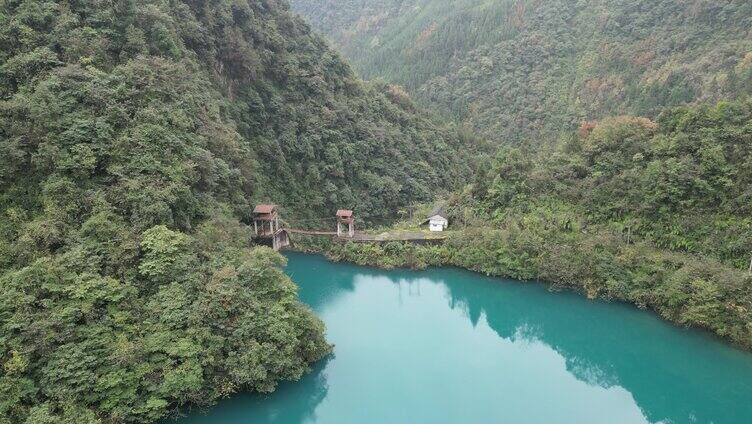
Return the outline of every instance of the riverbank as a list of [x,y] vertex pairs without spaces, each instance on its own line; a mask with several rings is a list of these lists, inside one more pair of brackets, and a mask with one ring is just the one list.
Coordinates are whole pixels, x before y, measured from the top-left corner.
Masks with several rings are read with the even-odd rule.
[[420,269],[430,266],[455,266],[492,276],[548,282],[555,288],[572,289],[591,298],[625,301],[644,309],[649,309],[676,325],[707,330],[746,350],[752,350],[752,277],[745,272],[709,259],[657,249],[646,243],[627,243],[605,231],[594,231],[590,234],[574,233],[546,233],[534,230],[482,228],[453,232],[442,245],[418,245],[410,243],[394,242],[384,244],[336,243],[320,238],[299,238],[295,240],[295,250],[322,253],[332,260],[385,268],[409,268]]

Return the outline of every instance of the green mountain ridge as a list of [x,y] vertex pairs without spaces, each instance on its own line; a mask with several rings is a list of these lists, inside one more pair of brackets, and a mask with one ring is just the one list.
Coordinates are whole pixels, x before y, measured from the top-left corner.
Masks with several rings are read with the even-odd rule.
[[365,79],[380,78],[405,86],[420,104],[428,105],[463,121],[489,139],[498,142],[536,142],[575,129],[580,123],[617,115],[636,115],[654,118],[666,107],[736,98],[752,89],[752,5],[740,0],[721,2],[699,0],[691,2],[605,0],[486,0],[482,1],[414,0],[379,0],[371,3],[355,0],[292,0],[293,8],[308,18],[316,28],[326,33]]

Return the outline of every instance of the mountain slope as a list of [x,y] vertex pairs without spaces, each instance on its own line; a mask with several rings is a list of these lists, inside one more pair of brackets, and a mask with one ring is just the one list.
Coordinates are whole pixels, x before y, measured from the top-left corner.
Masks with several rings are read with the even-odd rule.
[[293,0],[293,8],[308,17],[316,28],[326,32],[365,78],[379,77],[406,86],[422,104],[432,105],[467,122],[494,141],[536,141],[540,135],[554,136],[577,127],[581,122],[625,114],[655,117],[663,107],[733,98],[752,89],[752,4],[742,0],[719,2],[701,0],[682,2],[671,0],[648,1],[604,0],[490,0],[478,1],[418,0],[378,0],[370,3],[357,0]]
[[355,207],[362,216],[382,216],[411,199],[429,198],[468,170],[456,147],[468,141],[458,130],[442,126],[420,113],[397,87],[363,84],[334,52],[281,2],[275,0],[53,1],[0,2],[0,301],[0,423],[93,422],[151,422],[181,403],[207,404],[237,390],[273,391],[279,380],[296,379],[329,350],[321,321],[297,301],[296,286],[282,273],[283,258],[267,249],[250,247],[249,214],[258,200],[274,201],[286,206],[289,217],[328,217],[336,207]]

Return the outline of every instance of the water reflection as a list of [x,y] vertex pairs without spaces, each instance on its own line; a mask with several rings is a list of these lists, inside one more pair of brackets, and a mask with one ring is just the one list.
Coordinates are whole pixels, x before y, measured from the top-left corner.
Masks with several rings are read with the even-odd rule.
[[671,327],[650,314],[625,305],[593,302],[571,293],[549,293],[543,285],[494,280],[456,269],[435,269],[422,272],[398,271],[386,272],[344,264],[331,264],[319,257],[291,254],[288,272],[300,285],[300,296],[326,321],[329,339],[336,344],[336,355],[298,383],[283,385],[278,392],[266,397],[243,395],[224,402],[207,415],[191,415],[185,423],[306,422],[410,423],[539,422],[575,423],[704,422],[725,423],[752,422],[752,356],[729,347],[705,335]]
[[[496,280],[477,277],[471,283],[459,270],[434,270],[452,283],[446,284],[454,302],[463,305],[470,317],[485,313],[490,326],[502,337],[515,340],[520,328],[533,328],[532,336],[551,347],[566,359],[567,370],[580,380],[606,388],[620,386],[629,391],[650,421],[689,422],[752,422],[752,356],[729,347],[707,335],[674,327],[645,312],[635,310],[632,306],[589,301],[573,293],[547,293],[545,287],[507,281],[503,285],[502,296],[493,296]],[[453,284],[462,279],[464,284]]]

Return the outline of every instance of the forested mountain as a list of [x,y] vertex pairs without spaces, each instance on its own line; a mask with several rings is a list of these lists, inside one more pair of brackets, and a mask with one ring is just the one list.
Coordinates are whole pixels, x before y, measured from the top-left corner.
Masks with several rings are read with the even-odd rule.
[[251,249],[248,227],[243,224],[257,200],[275,201],[285,206],[290,216],[328,216],[338,207],[355,207],[362,216],[383,214],[410,199],[427,199],[468,170],[456,147],[474,141],[423,116],[399,88],[383,84],[362,84],[338,55],[280,0],[53,1],[11,0],[0,4],[0,423],[151,422],[183,402],[205,404],[240,389],[272,391],[280,379],[298,379],[311,363],[329,352],[322,323],[297,301],[296,288],[280,269],[284,259],[267,249]]
[[329,252],[333,257],[370,265],[397,266],[456,265],[486,273],[526,280],[540,280],[584,292],[587,296],[622,300],[653,309],[667,319],[681,325],[707,329],[752,350],[752,273],[748,272],[752,251],[752,106],[751,100],[665,110],[655,122],[645,118],[623,117],[605,119],[597,125],[585,125],[579,131],[540,148],[504,146],[470,185],[450,198],[446,208],[453,232],[443,246],[424,247],[394,243],[381,246],[335,244]]
[[436,107],[464,121],[496,142],[518,142],[553,138],[576,127],[582,122],[626,114],[655,118],[664,107],[729,99],[752,90],[752,3],[745,0],[712,1],[708,0],[415,0],[292,0],[293,8],[309,18],[315,27],[326,32],[364,78],[381,78],[405,86],[422,104]]

